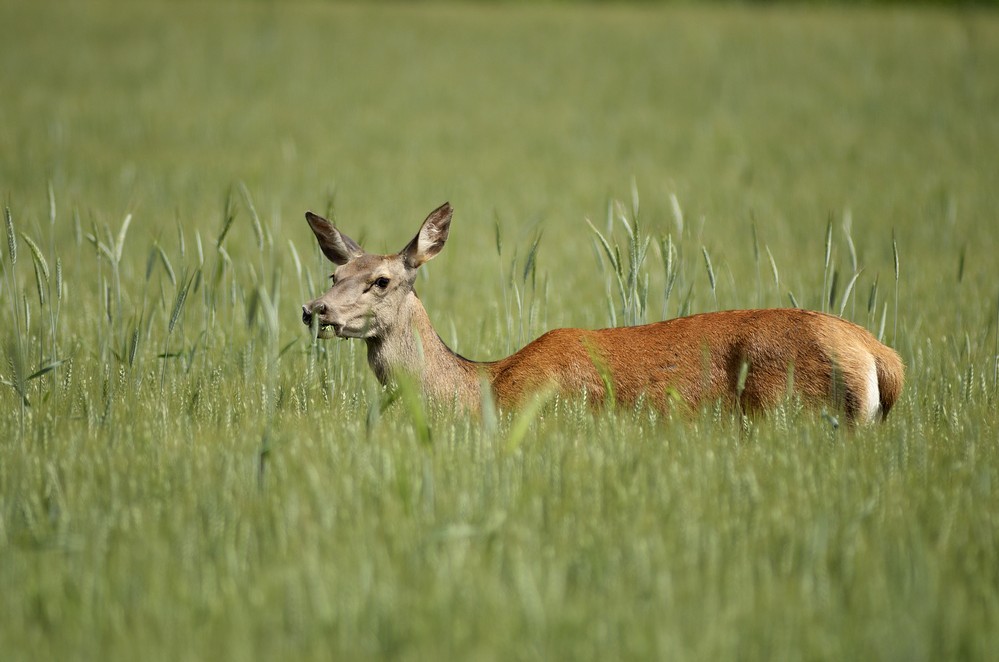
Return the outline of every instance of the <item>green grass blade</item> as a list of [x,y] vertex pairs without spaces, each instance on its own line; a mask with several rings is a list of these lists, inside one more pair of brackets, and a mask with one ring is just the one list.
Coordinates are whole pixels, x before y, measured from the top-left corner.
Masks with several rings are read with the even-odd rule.
[[25,243],[27,244],[32,255],[33,260],[38,267],[40,269],[46,283],[50,280],[50,273],[48,264],[42,252],[34,241],[26,234],[22,231],[21,236]]

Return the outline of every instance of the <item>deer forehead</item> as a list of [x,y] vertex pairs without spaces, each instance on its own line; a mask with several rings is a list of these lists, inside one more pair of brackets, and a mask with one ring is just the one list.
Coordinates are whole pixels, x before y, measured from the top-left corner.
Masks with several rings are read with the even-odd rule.
[[399,255],[377,255],[365,254],[337,268],[335,272],[337,281],[355,280],[362,281],[371,281],[382,277],[395,278],[405,275],[406,271],[405,265]]

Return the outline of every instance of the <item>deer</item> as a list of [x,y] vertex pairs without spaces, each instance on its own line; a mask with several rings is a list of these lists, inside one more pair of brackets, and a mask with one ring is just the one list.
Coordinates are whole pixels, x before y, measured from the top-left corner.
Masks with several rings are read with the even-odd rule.
[[428,215],[411,241],[399,253],[384,255],[369,254],[330,221],[309,211],[305,215],[323,254],[335,265],[328,292],[302,306],[302,320],[317,338],[355,338],[365,340],[369,365],[382,386],[392,385],[403,375],[417,383],[428,400],[449,402],[478,413],[486,387],[500,411],[513,410],[544,390],[601,404],[607,398],[621,406],[634,406],[644,402],[666,412],[679,405],[692,413],[713,402],[749,414],[774,408],[791,394],[806,404],[835,407],[852,424],[884,420],[898,399],[904,382],[904,366],[898,354],[861,326],[830,314],[795,308],[733,310],[696,314],[642,325],[594,330],[563,328],[548,331],[508,357],[484,362],[470,360],[451,350],[437,334],[414,286],[419,268],[441,252],[449,235],[453,209],[447,202]]

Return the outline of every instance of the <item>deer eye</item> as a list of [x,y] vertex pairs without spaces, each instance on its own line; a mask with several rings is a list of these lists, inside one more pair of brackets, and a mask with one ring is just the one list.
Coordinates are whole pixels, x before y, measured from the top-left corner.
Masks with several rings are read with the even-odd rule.
[[380,277],[375,281],[374,285],[380,289],[384,289],[388,287],[390,280],[385,277]]
[[329,278],[331,285],[336,283],[336,277],[335,273],[333,273],[329,275]]

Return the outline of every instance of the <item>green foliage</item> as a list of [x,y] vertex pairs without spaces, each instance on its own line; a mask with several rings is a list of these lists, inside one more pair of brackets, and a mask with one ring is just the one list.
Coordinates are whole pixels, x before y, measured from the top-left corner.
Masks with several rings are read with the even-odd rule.
[[[999,647],[999,308],[995,233],[999,21],[988,13],[892,10],[510,6],[229,3],[2,3],[0,53],[6,86],[0,106],[0,172],[7,244],[0,257],[0,649],[5,659],[523,659],[989,659]],[[301,216],[306,208],[329,211],[335,193],[339,226],[373,252],[401,249],[428,210],[448,198],[457,208],[447,249],[424,269],[417,286],[441,336],[469,358],[495,359],[554,326],[600,327],[725,308],[799,304],[840,313],[892,342],[909,367],[903,397],[884,425],[849,431],[790,400],[762,420],[710,406],[701,412],[625,410],[543,394],[516,413],[486,409],[481,419],[423,401],[412,383],[387,393],[374,382],[359,341],[319,341],[300,322],[300,304],[323,290],[329,270]]]

